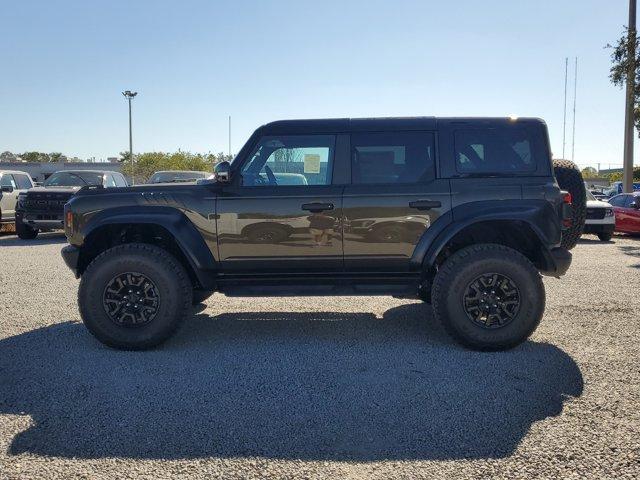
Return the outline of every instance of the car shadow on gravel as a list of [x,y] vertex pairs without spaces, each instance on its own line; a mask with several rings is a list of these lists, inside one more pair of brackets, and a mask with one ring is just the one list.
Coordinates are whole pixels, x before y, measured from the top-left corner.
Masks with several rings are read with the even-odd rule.
[[365,461],[387,460],[500,458],[512,454],[533,423],[561,413],[564,401],[582,395],[583,381],[579,368],[569,355],[553,345],[530,341],[508,352],[483,353],[464,350],[453,343],[431,319],[429,306],[416,303],[390,309],[381,319],[371,314],[268,312],[196,315],[162,349],[146,352],[119,352],[102,346],[78,323],[62,323],[0,340],[0,414],[31,415],[33,425],[13,438],[7,453],[82,458],[126,457],[139,459],[224,458],[253,456],[284,459]]
[[25,240],[18,238],[14,233],[6,234],[0,234],[0,248],[5,246],[10,247],[18,246],[21,247],[32,245],[65,244],[67,240],[64,233],[52,232],[48,232],[46,233],[40,233],[35,239],[29,240]]

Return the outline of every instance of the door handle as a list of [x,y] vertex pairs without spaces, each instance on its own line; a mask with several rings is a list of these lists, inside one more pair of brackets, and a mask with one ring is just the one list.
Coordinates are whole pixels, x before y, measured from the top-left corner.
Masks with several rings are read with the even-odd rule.
[[306,203],[308,204],[304,204],[300,207],[304,210],[309,211],[313,213],[316,213],[329,210],[333,210],[335,206],[331,203]]
[[437,208],[441,207],[441,201],[423,200],[418,200],[409,202],[409,207],[414,208],[420,210],[428,210],[433,208]]

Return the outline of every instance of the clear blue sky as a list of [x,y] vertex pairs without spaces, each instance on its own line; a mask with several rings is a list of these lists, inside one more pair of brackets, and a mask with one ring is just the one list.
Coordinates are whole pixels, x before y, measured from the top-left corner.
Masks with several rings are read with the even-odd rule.
[[[441,115],[538,116],[548,121],[554,154],[561,156],[564,70],[564,56],[579,57],[577,128],[575,160],[581,164],[621,164],[624,93],[608,82],[609,52],[602,47],[616,40],[626,22],[627,0],[445,1],[360,0],[346,1],[119,1],[20,1],[1,2],[0,10],[3,26],[0,47],[0,151],[61,151],[67,155],[108,157],[128,148],[127,109],[121,90],[130,89],[140,92],[134,103],[134,151],[181,149],[202,152],[227,150],[227,115],[233,116],[232,149],[236,152],[256,127],[271,120],[288,118]],[[566,153],[569,158],[571,141],[569,121]]]

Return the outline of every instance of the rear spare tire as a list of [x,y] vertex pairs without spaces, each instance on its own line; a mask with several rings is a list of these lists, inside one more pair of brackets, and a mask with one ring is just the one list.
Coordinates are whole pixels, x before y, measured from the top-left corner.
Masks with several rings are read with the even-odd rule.
[[117,246],[103,252],[91,262],[82,276],[78,294],[80,314],[87,328],[99,341],[111,347],[126,350],[142,350],[157,346],[172,335],[191,311],[192,285],[184,268],[173,256],[163,249],[148,244],[132,243]]
[[463,248],[447,259],[436,274],[432,289],[432,302],[435,316],[442,324],[447,332],[463,345],[477,350],[502,350],[516,346],[528,338],[536,328],[542,318],[545,302],[545,291],[540,275],[532,263],[518,251],[498,244],[479,244]]
[[560,188],[570,193],[572,198],[572,211],[571,226],[562,232],[561,246],[568,249],[574,248],[583,232],[586,215],[586,190],[583,178],[575,163],[568,160],[553,160],[554,173]]

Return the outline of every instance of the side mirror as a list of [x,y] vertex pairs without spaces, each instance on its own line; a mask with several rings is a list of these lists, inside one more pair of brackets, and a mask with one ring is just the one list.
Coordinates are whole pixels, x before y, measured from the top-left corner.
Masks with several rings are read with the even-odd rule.
[[2,186],[1,189],[2,192],[8,193],[12,193],[14,189],[13,186]]
[[227,161],[222,161],[215,166],[214,173],[216,182],[221,183],[229,183],[231,179],[231,164]]

